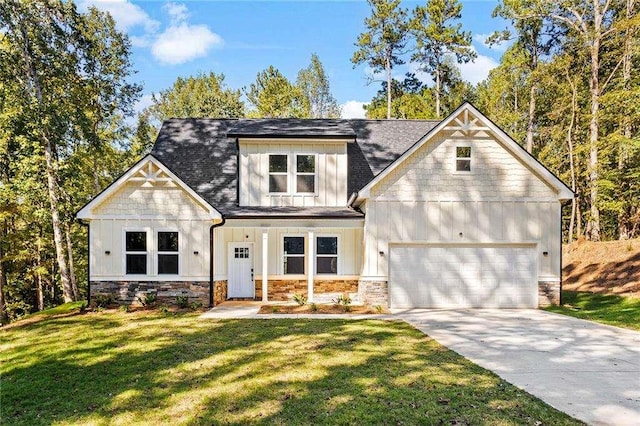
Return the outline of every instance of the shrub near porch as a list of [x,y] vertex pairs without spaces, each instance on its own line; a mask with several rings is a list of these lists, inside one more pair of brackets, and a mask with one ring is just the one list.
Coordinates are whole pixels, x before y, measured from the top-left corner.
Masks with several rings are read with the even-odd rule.
[[190,424],[428,424],[575,424],[579,423],[445,348],[403,322],[324,320],[241,320],[219,321],[202,320],[195,314],[176,315],[147,312],[137,313],[106,313],[61,318],[0,331],[0,351],[3,355],[0,415],[4,424]]

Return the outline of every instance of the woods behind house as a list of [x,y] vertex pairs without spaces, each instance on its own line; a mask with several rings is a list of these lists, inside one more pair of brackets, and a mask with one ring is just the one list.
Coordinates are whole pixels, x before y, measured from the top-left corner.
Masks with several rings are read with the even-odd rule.
[[[291,80],[273,65],[266,65],[246,87],[228,88],[223,74],[212,72],[178,78],[171,87],[154,94],[150,108],[133,113],[143,88],[132,82],[131,44],[126,34],[118,31],[111,16],[94,8],[80,14],[73,2],[4,0],[0,5],[0,294],[1,322],[66,301],[86,297],[86,229],[74,219],[75,212],[150,149],[162,121],[169,117],[282,117],[321,118],[340,117],[340,108],[331,91],[329,78],[318,56],[312,53],[309,64]],[[461,78],[460,65],[477,58],[471,35],[459,22],[465,10],[457,0],[429,0],[409,10],[398,0],[370,0],[371,15],[363,22],[363,33],[354,42],[351,60],[359,73],[365,64],[372,70],[368,82],[381,88],[365,107],[367,118],[436,119],[445,117],[464,101],[468,99],[574,190],[577,198],[564,209],[563,237],[566,242],[582,237],[595,241],[640,237],[640,19],[637,0],[567,0],[557,1],[501,0],[493,14],[510,22],[509,28],[495,32],[481,42],[506,49],[499,64],[485,80],[474,86]],[[398,79],[396,69],[405,63],[412,72]]]

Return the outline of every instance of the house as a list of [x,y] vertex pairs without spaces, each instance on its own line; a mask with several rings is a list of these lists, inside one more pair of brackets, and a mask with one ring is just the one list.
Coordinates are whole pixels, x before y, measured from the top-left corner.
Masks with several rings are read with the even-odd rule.
[[533,307],[559,302],[561,282],[561,202],[573,198],[572,191],[468,102],[443,120],[170,119],[164,123],[152,151],[79,211],[76,217],[89,224],[90,295],[112,294],[122,303],[134,302],[140,295],[151,292],[164,300],[184,295],[213,306],[227,299],[288,300],[295,294],[305,294],[309,301],[323,302],[346,292],[362,303],[400,308]]

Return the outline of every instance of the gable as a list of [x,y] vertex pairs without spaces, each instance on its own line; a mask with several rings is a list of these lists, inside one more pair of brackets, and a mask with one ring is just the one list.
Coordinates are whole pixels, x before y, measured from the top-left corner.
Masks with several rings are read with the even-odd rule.
[[[358,200],[385,195],[394,199],[414,199],[472,198],[494,197],[521,198],[570,199],[574,194],[566,185],[470,104],[465,103],[404,153],[364,187],[358,195]],[[471,172],[455,172],[456,146],[471,146],[474,158]]]
[[78,219],[88,219],[110,217],[153,218],[212,219],[221,218],[219,213],[178,178],[165,166],[153,157],[149,155],[134,165],[122,176],[79,211],[77,215]]
[[[371,189],[371,198],[394,200],[451,200],[506,199],[521,198],[547,200],[557,198],[557,193],[508,151],[494,138],[484,133],[471,136],[455,135],[456,131],[445,129],[422,146],[391,173]],[[471,147],[471,170],[467,172],[456,171],[456,151],[457,147]]]

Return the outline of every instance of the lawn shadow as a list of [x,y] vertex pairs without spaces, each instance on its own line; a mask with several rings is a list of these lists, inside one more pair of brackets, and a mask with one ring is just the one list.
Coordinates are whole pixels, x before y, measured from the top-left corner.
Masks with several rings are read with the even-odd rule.
[[[517,419],[513,423],[570,422],[568,418],[454,353],[402,322],[298,319],[203,321],[192,315],[165,316],[147,313],[135,315],[115,314],[96,316],[88,324],[87,317],[65,318],[58,322],[46,322],[15,330],[17,336],[9,336],[9,358],[2,367],[2,424],[111,423],[248,424],[439,423],[483,423]],[[26,332],[38,334],[21,344]]]

